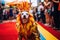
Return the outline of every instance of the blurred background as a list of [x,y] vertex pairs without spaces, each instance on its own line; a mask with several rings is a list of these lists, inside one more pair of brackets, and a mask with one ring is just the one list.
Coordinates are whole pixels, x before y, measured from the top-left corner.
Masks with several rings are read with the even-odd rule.
[[[41,40],[60,40],[60,0],[0,0],[0,34],[1,35],[0,38],[1,40],[4,40],[5,39],[5,40],[9,40],[9,39],[11,40],[14,39],[15,40],[15,38],[14,35],[16,36],[17,39],[17,36],[16,35],[18,34],[16,33],[16,29],[14,29],[16,27],[15,24],[16,24],[16,18],[17,16],[23,10],[24,7],[26,7],[26,9],[25,10],[29,11],[33,15],[35,21],[41,26],[39,26],[40,33],[42,33],[40,35],[41,36]],[[13,33],[16,33],[16,34],[13,35],[13,37],[9,37],[9,36],[12,36],[11,34],[8,33],[12,33],[13,34]],[[12,28],[12,29],[9,29],[9,28]],[[13,33],[11,31],[13,30]],[[23,5],[26,5],[26,6]],[[4,33],[6,33],[4,34]],[[10,35],[8,36],[8,35]],[[25,3],[25,4],[24,4]],[[4,30],[5,30],[5,31]],[[7,35],[8,34],[8,35]],[[6,36],[7,35],[7,36]],[[5,36],[6,36],[6,37]],[[7,37],[8,37],[8,38]]]

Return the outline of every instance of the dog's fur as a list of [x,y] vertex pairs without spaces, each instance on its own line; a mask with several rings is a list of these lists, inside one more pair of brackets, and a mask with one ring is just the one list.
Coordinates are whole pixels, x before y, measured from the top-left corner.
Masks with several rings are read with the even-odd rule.
[[[26,38],[24,39],[27,40],[40,40],[39,35],[38,28],[37,30],[37,25],[34,20],[33,17],[34,16],[31,16],[28,12],[24,11],[25,12],[21,12],[21,14],[18,14],[17,19],[17,27],[19,34],[19,40],[22,40],[22,37]],[[24,14],[26,17],[24,19]],[[27,20],[24,20],[25,19]],[[27,22],[24,22],[25,21]]]

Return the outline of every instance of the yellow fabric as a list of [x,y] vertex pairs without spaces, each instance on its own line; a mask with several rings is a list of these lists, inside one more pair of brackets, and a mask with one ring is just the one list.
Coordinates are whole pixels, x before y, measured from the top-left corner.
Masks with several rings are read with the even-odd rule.
[[44,36],[46,40],[58,40],[58,39],[46,30],[40,25],[37,23],[38,25],[38,29],[40,33]]

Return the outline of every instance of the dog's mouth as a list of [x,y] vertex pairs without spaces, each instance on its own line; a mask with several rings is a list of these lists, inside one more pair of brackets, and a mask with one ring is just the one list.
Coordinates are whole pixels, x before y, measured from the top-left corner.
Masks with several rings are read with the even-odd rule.
[[24,18],[23,17],[22,22],[24,24],[28,22],[28,19]]

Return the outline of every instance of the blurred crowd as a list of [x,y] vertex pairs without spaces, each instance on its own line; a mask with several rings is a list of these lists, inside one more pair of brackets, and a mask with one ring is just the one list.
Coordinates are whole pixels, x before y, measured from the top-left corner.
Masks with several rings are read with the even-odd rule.
[[8,7],[4,5],[4,7],[1,3],[0,5],[0,22],[3,22],[1,21],[6,20],[11,19],[9,20],[14,19],[15,19],[17,14],[19,13],[19,11],[16,7],[10,6]]
[[[60,0],[44,0],[44,2],[40,2],[37,7],[31,7],[30,12],[32,13],[35,20],[36,21],[41,22],[46,25],[54,27],[56,29],[60,29]],[[16,16],[19,12],[19,11],[15,6],[14,9],[11,5],[9,8],[6,8],[4,5],[3,7],[0,3],[0,22],[4,21],[2,20],[15,19],[16,17]]]
[[33,7],[33,11],[34,19],[37,21],[39,21],[48,26],[52,26],[54,29],[58,29],[59,31],[60,27],[60,0],[44,0],[44,2],[40,2],[38,6],[34,8]]

